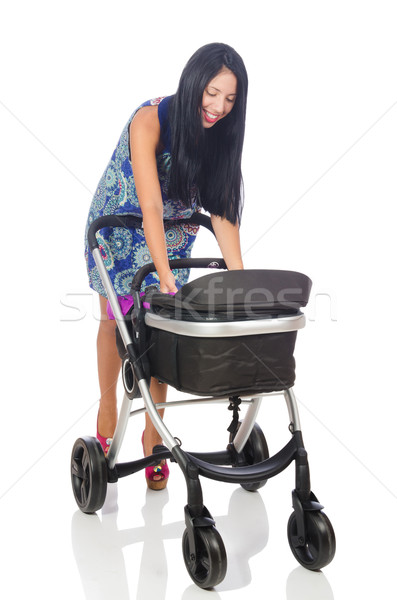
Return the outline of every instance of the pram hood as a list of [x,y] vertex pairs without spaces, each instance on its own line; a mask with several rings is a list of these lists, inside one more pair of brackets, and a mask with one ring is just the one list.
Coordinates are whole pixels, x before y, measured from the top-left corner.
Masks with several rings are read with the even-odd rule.
[[214,321],[247,320],[279,317],[285,315],[297,315],[300,308],[306,306],[309,299],[312,282],[307,276],[299,272],[279,270],[262,270],[252,269],[217,272],[202,276],[184,285],[174,296],[160,293],[154,290],[149,290],[146,299],[150,305],[151,312],[172,319],[192,321]]

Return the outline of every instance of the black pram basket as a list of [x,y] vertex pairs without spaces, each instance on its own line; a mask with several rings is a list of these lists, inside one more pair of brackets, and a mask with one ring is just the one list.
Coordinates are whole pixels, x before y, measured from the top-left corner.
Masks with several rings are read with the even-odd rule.
[[173,296],[154,292],[146,294],[150,307],[145,318],[148,329],[148,355],[151,375],[181,391],[195,395],[232,396],[239,394],[280,391],[292,387],[295,379],[295,365],[294,352],[297,330],[304,326],[304,316],[299,309],[308,303],[311,285],[310,279],[301,273],[273,270],[240,270],[212,273],[199,278],[185,285]]

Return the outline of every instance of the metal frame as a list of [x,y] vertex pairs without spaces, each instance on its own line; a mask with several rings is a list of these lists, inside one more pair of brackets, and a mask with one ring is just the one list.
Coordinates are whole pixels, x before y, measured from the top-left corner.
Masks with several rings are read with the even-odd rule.
[[[179,445],[179,441],[172,436],[158,412],[159,409],[196,405],[224,403],[229,402],[229,397],[211,397],[177,400],[158,404],[154,404],[147,382],[143,380],[138,383],[144,403],[144,407],[131,411],[133,400],[125,393],[123,400],[114,436],[108,454],[108,464],[110,470],[114,469],[130,418],[148,412],[159,434],[170,452]],[[241,396],[242,403],[248,405],[248,409],[234,440],[234,446],[237,453],[241,453],[245,446],[255,424],[263,398],[269,396],[284,396],[288,411],[290,422],[290,433],[301,431],[301,427],[297,402],[292,388],[283,391],[259,394],[254,397],[248,396]]]
[[[293,513],[288,524],[289,543],[295,556],[302,565],[308,568],[319,568],[331,561],[336,548],[332,526],[323,520],[321,535],[328,534],[328,543],[323,540],[325,549],[319,561],[311,553],[307,515],[311,512],[321,512],[323,507],[311,490],[309,466],[302,435],[297,401],[292,388],[279,391],[239,397],[205,397],[178,400],[156,405],[149,391],[150,367],[146,361],[146,326],[196,337],[226,337],[295,331],[305,326],[305,316],[299,312],[294,316],[271,317],[237,322],[185,322],[161,317],[142,311],[139,293],[144,278],[155,269],[153,263],[141,268],[134,277],[131,288],[134,301],[132,316],[133,326],[131,334],[122,314],[115,291],[103,261],[95,234],[101,227],[136,227],[137,218],[129,215],[111,215],[102,217],[91,224],[88,233],[88,242],[113,311],[125,349],[122,372],[125,392],[115,433],[106,460],[97,439],[79,438],[74,447],[86,449],[86,458],[91,461],[89,448],[100,461],[101,479],[101,497],[80,502],[81,498],[74,493],[79,506],[85,512],[101,509],[106,495],[106,484],[139,471],[146,467],[157,465],[161,459],[171,459],[178,463],[186,481],[187,499],[185,518],[188,548],[184,547],[184,555],[192,564],[193,581],[196,566],[200,564],[197,554],[198,529],[203,528],[214,533],[215,522],[204,504],[199,476],[223,482],[238,484],[251,491],[259,489],[268,479],[277,475],[294,462],[295,466],[295,488],[292,492]],[[229,444],[225,450],[216,452],[187,452],[168,429],[159,413],[159,409],[201,404],[213,404],[229,402],[229,409],[234,411]],[[264,397],[284,395],[290,421],[289,426],[291,437],[287,444],[270,457],[262,433],[255,423]],[[164,442],[164,446],[156,446],[152,455],[126,463],[116,463],[130,417],[147,412]],[[223,259],[180,259],[174,263],[175,268],[195,267],[200,268],[214,266],[225,269],[226,265]],[[89,489],[95,476],[81,468],[80,485]],[[208,217],[197,215],[191,220],[213,231]],[[143,407],[131,411],[133,399],[143,398]],[[243,418],[238,419],[239,403],[245,404],[247,409]],[[72,455],[72,480],[80,458]],[[216,542],[219,550],[224,546],[221,539]]]
[[119,304],[116,293],[112,284],[110,277],[102,259],[102,257],[99,248],[93,248],[92,253],[109,301],[122,338],[125,346],[129,345],[132,341]]
[[[183,335],[191,335],[202,337],[218,335],[231,336],[246,334],[269,333],[290,331],[301,329],[305,324],[305,316],[301,314],[294,317],[284,317],[277,319],[261,319],[257,321],[230,323],[183,323],[147,313],[144,318],[148,325],[178,333],[175,329],[179,327]],[[158,409],[191,404],[225,401],[229,398],[203,398],[173,402],[157,405],[153,402],[148,384],[144,378],[137,382],[146,408],[131,413],[132,399],[125,393],[116,429],[108,454],[108,465],[110,470],[114,469],[125,434],[130,416],[142,412],[147,412],[167,448],[171,453],[179,444],[178,440],[174,438],[158,413]],[[296,401],[292,388],[281,392],[275,392],[267,394],[260,394],[251,399],[247,413],[237,434],[234,441],[235,450],[239,453],[243,450],[255,423],[263,396],[284,394],[291,423],[290,428],[291,432],[300,431],[300,419]],[[118,302],[117,296],[102,258],[99,248],[93,248],[92,253],[119,329],[125,347],[133,343]],[[134,301],[139,302],[137,293]]]
[[[210,335],[236,335],[249,334],[282,332],[300,329],[305,326],[305,318],[303,314],[293,317],[287,317],[276,319],[262,319],[258,321],[237,323],[182,323],[147,313],[145,320],[149,325],[162,329],[175,331],[175,327],[181,326],[184,335],[205,336]],[[284,394],[291,423],[290,427],[291,432],[300,431],[300,422],[298,409],[295,397],[291,388],[282,392],[256,395],[251,401],[247,414],[235,438],[234,444],[237,452],[242,451],[249,437],[257,417],[263,396]],[[145,406],[144,411],[148,413],[157,431],[163,440],[166,447],[172,452],[180,443],[173,436],[158,413],[158,409],[171,406],[229,400],[217,398],[197,399],[157,405],[153,402],[146,379],[141,379],[138,384]],[[99,248],[94,248],[92,253],[119,329],[125,347],[133,343],[118,302],[117,296],[102,258]],[[125,433],[130,415],[132,400],[125,393],[113,440],[108,453],[108,461],[109,469],[114,469]],[[138,301],[137,294],[134,300]]]
[[151,327],[179,335],[202,338],[203,337],[235,337],[245,335],[267,334],[296,331],[305,327],[305,315],[301,313],[297,315],[274,318],[266,318],[244,321],[210,322],[204,322],[181,321],[163,317],[153,313],[145,313],[145,323]]

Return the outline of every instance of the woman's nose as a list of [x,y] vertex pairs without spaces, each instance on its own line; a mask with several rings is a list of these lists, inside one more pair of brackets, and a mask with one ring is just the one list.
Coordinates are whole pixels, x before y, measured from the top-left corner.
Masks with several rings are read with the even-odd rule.
[[225,111],[225,107],[226,101],[224,98],[218,97],[214,100],[213,108],[217,113],[218,114],[223,114]]

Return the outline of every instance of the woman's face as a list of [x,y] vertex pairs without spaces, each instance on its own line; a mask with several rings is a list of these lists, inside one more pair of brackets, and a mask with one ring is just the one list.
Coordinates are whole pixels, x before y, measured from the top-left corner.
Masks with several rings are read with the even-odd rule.
[[234,105],[237,93],[237,79],[233,72],[225,67],[206,85],[203,95],[202,102],[202,121],[204,128],[210,128],[221,119],[231,112]]

